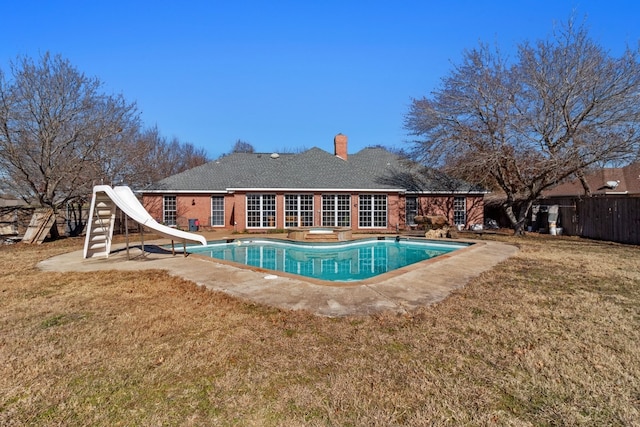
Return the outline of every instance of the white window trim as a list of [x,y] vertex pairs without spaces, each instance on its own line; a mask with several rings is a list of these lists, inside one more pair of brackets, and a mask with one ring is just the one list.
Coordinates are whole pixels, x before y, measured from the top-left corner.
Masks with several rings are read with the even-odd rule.
[[[363,229],[387,229],[389,220],[389,211],[388,194],[358,194],[358,228]],[[375,226],[375,213],[377,212],[375,208],[375,197],[385,197],[385,226]],[[371,203],[370,218],[370,225],[365,226],[361,224],[360,216],[363,211],[361,209],[361,198],[365,197],[369,198]]]
[[[225,209],[225,203],[226,203],[224,195],[211,195],[210,199],[211,201],[210,207],[211,211],[210,210],[211,217],[210,226],[215,227],[224,227],[226,218],[225,217],[226,210]],[[214,198],[218,199],[222,198],[222,224],[218,225],[214,225],[213,222],[214,213],[213,206],[213,202]]]
[[301,196],[310,197],[311,199],[311,215],[312,227],[314,223],[315,202],[313,194],[309,193],[290,193],[284,195],[283,200],[284,204],[283,215],[283,223],[285,228],[292,227],[287,225],[287,197],[296,197],[296,219],[297,225],[293,227],[301,227],[300,223],[302,218],[301,213],[303,212],[301,209]]
[[[177,197],[176,195],[166,194],[168,195],[163,195],[163,205],[162,220],[163,224],[164,224],[171,227],[175,227],[177,226],[178,214],[178,210]],[[174,205],[175,209],[172,211],[166,209],[166,199],[170,197],[172,197],[174,201]],[[175,223],[173,224],[169,224],[166,219],[167,213],[168,212],[174,212],[174,217]]]
[[[456,225],[466,225],[467,219],[468,221],[467,214],[467,198],[462,196],[456,196],[454,197],[453,206],[453,214],[454,218],[453,218],[455,226]],[[456,213],[460,213],[458,212],[463,212],[464,221],[462,222],[456,222]],[[463,209],[456,209],[457,206],[456,201],[457,201],[462,199]]]
[[[276,220],[277,214],[277,195],[270,193],[265,193],[263,194],[248,194],[245,198],[245,227],[248,229],[275,229],[277,224]],[[249,197],[259,196],[260,204],[259,213],[260,211],[260,226],[249,226],[248,221],[249,223],[249,208],[248,210]],[[274,203],[274,226],[268,226],[263,225],[264,205],[264,196],[269,196],[273,197]]]
[[[321,226],[325,226],[324,221],[324,201],[325,197],[332,197],[334,200],[333,220],[335,225],[325,225],[331,227],[352,227],[351,209],[351,205],[352,199],[351,194],[323,194],[321,200],[321,210],[320,208],[321,216],[320,220],[321,222]],[[348,211],[338,211],[339,202],[338,204],[339,197],[348,197]],[[349,217],[348,225],[339,225],[339,212],[344,213],[344,212],[348,213],[348,219]]]

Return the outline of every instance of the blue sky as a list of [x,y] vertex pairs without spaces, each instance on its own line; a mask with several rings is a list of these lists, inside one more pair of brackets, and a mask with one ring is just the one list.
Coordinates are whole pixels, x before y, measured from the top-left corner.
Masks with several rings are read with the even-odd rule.
[[206,149],[212,159],[228,151],[239,138],[252,144],[257,151],[268,152],[318,147],[332,152],[334,135],[341,132],[349,136],[349,153],[374,144],[401,148],[409,140],[402,123],[412,99],[427,96],[459,60],[463,51],[477,46],[480,41],[497,44],[510,52],[518,42],[546,37],[555,23],[566,22],[573,11],[580,20],[584,18],[594,40],[618,56],[627,44],[636,48],[640,39],[640,4],[637,0],[619,1],[512,0],[508,1],[348,1],[134,1],[43,1],[23,0],[3,4],[0,51],[0,67],[5,71],[18,54],[37,58],[46,51],[66,57],[80,72],[100,78],[107,93],[122,93],[128,101],[136,102],[145,126],[157,125],[162,134]]

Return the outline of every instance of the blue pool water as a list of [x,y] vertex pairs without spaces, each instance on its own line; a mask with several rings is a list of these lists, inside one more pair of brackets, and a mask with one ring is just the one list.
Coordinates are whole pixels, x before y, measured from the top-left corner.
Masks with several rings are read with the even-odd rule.
[[254,240],[250,239],[241,239],[230,241],[211,242],[205,247],[190,246],[189,252],[260,268],[300,275],[322,280],[343,282],[364,280],[405,266],[429,259],[468,246],[466,243],[444,243],[416,240],[377,239],[377,238],[346,242],[326,243],[293,242],[273,239]]

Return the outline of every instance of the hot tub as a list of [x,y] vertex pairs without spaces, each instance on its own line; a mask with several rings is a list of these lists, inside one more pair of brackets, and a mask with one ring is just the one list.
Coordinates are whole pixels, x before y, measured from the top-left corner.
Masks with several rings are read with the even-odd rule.
[[302,227],[300,228],[293,228],[288,230],[288,238],[293,240],[302,241],[344,241],[351,240],[352,234],[351,228],[341,227]]

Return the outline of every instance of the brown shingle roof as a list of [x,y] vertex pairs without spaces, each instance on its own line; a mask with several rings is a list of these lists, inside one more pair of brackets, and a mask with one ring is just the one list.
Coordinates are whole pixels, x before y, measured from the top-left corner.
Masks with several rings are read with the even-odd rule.
[[[603,168],[586,175],[585,178],[589,185],[593,195],[622,194],[626,194],[634,196],[640,196],[640,162],[637,162],[622,168]],[[552,197],[581,196],[584,195],[584,190],[582,185],[578,178],[561,184],[549,190],[543,192],[543,197],[547,198]],[[608,185],[614,182],[618,185]]]

